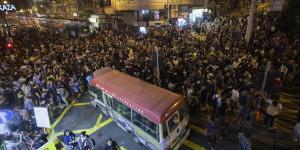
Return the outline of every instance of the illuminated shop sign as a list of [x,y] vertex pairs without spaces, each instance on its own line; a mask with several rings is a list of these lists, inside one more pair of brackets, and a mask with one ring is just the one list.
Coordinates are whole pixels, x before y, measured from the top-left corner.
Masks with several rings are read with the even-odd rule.
[[1,12],[6,11],[16,11],[16,7],[12,4],[3,4],[1,5],[0,3],[0,10]]

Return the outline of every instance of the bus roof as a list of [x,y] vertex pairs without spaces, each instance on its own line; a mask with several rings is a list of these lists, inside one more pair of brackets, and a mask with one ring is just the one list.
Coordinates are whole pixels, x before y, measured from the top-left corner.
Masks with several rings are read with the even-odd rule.
[[183,105],[184,101],[184,97],[175,93],[153,85],[149,83],[128,75],[112,69],[108,67],[101,69],[94,72],[94,77],[90,83],[103,91],[108,93],[119,101],[137,112],[138,112],[147,118],[156,123],[163,123],[176,111]]

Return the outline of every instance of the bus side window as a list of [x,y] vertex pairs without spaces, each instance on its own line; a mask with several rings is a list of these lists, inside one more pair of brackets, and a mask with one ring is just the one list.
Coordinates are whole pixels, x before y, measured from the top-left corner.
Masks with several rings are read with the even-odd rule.
[[131,122],[131,109],[125,105],[113,98],[112,105],[112,107],[117,113],[125,118]]
[[108,95],[104,93],[104,96],[108,106],[112,108],[112,103],[111,105],[112,102],[110,97],[108,96],[106,96]]
[[103,102],[102,91],[98,89],[96,90],[97,98],[97,99],[101,101],[102,102]]
[[89,88],[89,90],[93,93],[97,95],[97,99],[101,101],[102,102],[103,102],[102,91],[94,86],[92,85],[90,85]]
[[138,113],[134,111],[132,111],[132,117],[133,123],[145,132],[147,133],[157,140],[159,140],[158,127],[159,126],[148,119],[144,117]]

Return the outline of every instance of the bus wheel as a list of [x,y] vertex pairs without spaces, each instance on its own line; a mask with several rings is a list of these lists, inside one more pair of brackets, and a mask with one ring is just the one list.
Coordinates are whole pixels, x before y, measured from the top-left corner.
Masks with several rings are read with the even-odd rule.
[[147,142],[145,145],[149,150],[157,150],[155,146]]

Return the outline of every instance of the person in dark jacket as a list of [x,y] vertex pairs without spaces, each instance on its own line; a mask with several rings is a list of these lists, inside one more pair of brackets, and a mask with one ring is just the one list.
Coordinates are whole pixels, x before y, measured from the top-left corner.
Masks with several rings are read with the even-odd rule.
[[105,150],[119,150],[120,149],[117,143],[113,140],[111,139],[113,138],[109,138],[105,147]]
[[71,130],[66,130],[65,133],[63,141],[66,146],[66,150],[73,150],[76,145],[76,143],[77,143],[75,138],[75,134],[70,131]]

